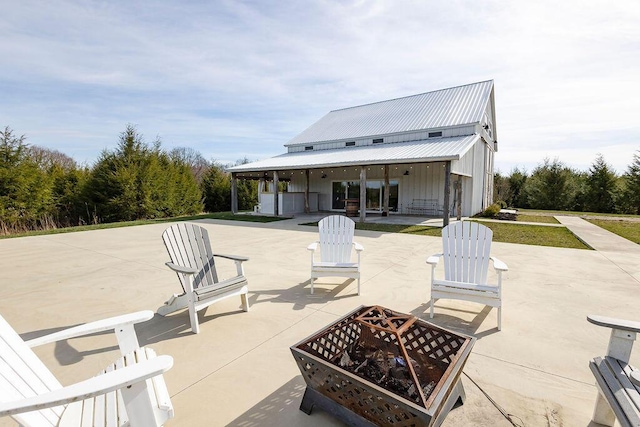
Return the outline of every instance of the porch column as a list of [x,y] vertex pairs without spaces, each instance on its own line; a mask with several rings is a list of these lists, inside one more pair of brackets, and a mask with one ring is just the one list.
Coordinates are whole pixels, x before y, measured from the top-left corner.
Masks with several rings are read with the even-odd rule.
[[359,218],[360,222],[364,222],[366,215],[366,167],[361,165],[360,174],[360,216]]
[[309,189],[310,185],[309,178],[309,169],[305,169],[306,184],[304,196],[304,212],[308,214],[309,212],[310,214],[309,197]]
[[443,227],[449,225],[449,215],[450,193],[450,185],[451,177],[450,179],[451,171],[451,161],[447,161],[445,164],[444,195],[443,218]]
[[457,207],[456,205],[457,210],[456,214],[457,220],[461,220],[461,214],[462,194],[462,178],[463,177],[459,176],[456,184],[457,194]]
[[384,182],[383,205],[383,209],[382,216],[388,216],[389,212],[389,200],[390,196],[389,177],[389,165],[384,165]]
[[237,214],[238,212],[238,201],[237,180],[236,173],[232,173],[231,176],[231,210],[233,214]]
[[274,171],[273,174],[273,182],[274,190],[273,188],[274,198],[274,216],[279,216],[278,189],[279,185],[278,184],[279,182],[278,171]]

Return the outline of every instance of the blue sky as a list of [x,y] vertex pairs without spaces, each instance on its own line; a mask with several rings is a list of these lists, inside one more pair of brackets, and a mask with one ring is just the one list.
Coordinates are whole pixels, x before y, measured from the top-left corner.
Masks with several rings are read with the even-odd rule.
[[491,79],[495,81],[498,148],[495,167],[505,174],[517,166],[530,171],[545,158],[556,158],[572,167],[586,171],[599,153],[620,173],[624,172],[640,146],[640,10],[636,0],[578,1],[377,0],[373,1],[128,1],[4,0],[0,17],[0,124],[28,137],[26,142],[58,150],[91,165],[103,149],[113,150],[127,124],[134,124],[149,143],[159,137],[164,148],[191,147],[208,159],[227,163],[246,157],[253,161],[284,153],[283,145],[331,110]]

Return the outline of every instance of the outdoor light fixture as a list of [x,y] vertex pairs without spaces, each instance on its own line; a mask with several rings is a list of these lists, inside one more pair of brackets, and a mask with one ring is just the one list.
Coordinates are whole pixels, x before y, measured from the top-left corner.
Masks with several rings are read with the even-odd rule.
[[408,176],[410,174],[409,170],[406,170],[404,173],[405,176]]
[[322,174],[321,178],[324,179],[328,176],[326,174]]

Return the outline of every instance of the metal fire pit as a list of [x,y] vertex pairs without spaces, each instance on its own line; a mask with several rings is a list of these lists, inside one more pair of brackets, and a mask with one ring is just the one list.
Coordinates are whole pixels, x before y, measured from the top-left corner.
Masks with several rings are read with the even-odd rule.
[[[290,348],[307,385],[300,409],[309,415],[315,405],[352,425],[408,427],[413,426],[439,426],[453,407],[463,403],[465,393],[459,377],[474,344],[475,338],[452,332],[413,316],[396,312],[380,306],[361,307]],[[372,378],[373,366],[368,374],[365,368],[367,363],[353,362],[353,355],[365,354],[374,355],[366,359],[370,366],[377,362],[388,368],[384,376]],[[392,390],[396,385],[402,389]]]

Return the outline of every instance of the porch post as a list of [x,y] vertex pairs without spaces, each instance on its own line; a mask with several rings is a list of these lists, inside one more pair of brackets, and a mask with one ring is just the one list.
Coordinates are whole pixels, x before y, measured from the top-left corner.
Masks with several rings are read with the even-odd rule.
[[306,184],[304,196],[304,212],[308,214],[309,212],[310,214],[309,197],[309,189],[310,185],[309,178],[309,169],[305,169]]
[[238,212],[238,201],[237,180],[236,173],[232,172],[231,177],[231,210],[233,214],[237,214]]
[[360,222],[364,222],[366,215],[366,167],[361,165],[360,174],[360,216],[359,218]]
[[462,193],[462,178],[463,177],[459,176],[456,184],[457,192],[457,210],[456,214],[458,222],[460,219],[461,221],[461,213]]
[[449,214],[450,192],[450,184],[451,178],[450,180],[451,170],[451,161],[447,161],[445,164],[444,195],[443,218],[443,227],[449,225]]
[[273,188],[274,198],[274,216],[279,216],[278,189],[279,178],[278,175],[278,171],[274,171],[273,174],[273,182],[274,190]]
[[384,165],[384,184],[383,205],[383,209],[382,216],[388,216],[389,212],[389,200],[390,196],[389,177],[389,165]]

